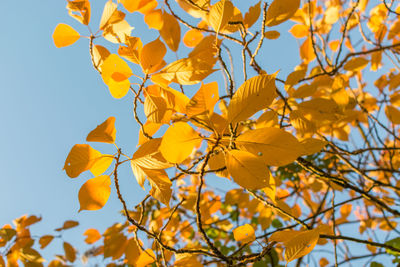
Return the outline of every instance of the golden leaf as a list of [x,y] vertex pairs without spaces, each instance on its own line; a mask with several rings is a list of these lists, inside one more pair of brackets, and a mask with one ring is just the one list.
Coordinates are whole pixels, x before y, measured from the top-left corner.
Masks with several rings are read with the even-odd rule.
[[245,13],[244,20],[244,25],[248,28],[250,28],[258,19],[260,15],[261,11],[261,1],[258,2],[258,3],[253,6],[251,6],[246,14]]
[[225,160],[227,169],[229,173],[232,177],[235,182],[244,188],[248,189],[253,190],[261,189],[268,186],[270,177],[270,172],[267,166],[262,159],[246,151],[236,150],[227,151]]
[[217,82],[213,82],[206,84],[202,84],[200,88],[197,92],[191,99],[186,108],[186,112],[189,117],[200,114],[204,112],[212,113],[215,105],[219,99],[218,86]]
[[162,15],[163,23],[161,30],[159,30],[161,36],[164,41],[171,50],[175,52],[178,50],[180,42],[181,36],[181,31],[180,26],[176,18],[168,13],[164,12]]
[[95,142],[114,143],[115,141],[116,136],[115,121],[115,117],[109,117],[108,119],[98,126],[87,135],[86,141],[91,142]]
[[267,128],[261,128],[247,131],[241,135],[236,139],[236,143],[240,148],[259,156],[267,165],[277,166],[281,166],[289,164],[303,154],[303,147],[297,139],[291,134],[281,129],[272,127]]
[[90,21],[91,10],[90,6],[90,2],[87,0],[71,0],[67,2],[67,7],[69,15],[81,23],[85,25],[88,25]]
[[88,229],[82,234],[86,236],[85,242],[88,244],[92,244],[98,241],[102,237],[98,230],[91,228],[92,229]]
[[102,208],[107,202],[111,192],[111,186],[110,188],[111,182],[109,175],[103,175],[90,179],[83,184],[79,191],[79,196],[80,207],[79,211],[84,210],[97,210]]
[[86,144],[78,144],[73,147],[69,153],[65,162],[64,168],[66,172],[69,177],[74,178],[78,176],[83,172],[89,170],[94,164],[101,156],[101,153],[93,148]]
[[291,18],[296,12],[300,6],[300,0],[274,0],[270,5],[267,11],[266,24],[269,27],[278,25]]
[[40,237],[39,241],[40,247],[40,249],[44,249],[49,243],[50,245],[50,243],[54,238],[54,236],[50,235],[45,235],[41,237]]
[[64,242],[63,245],[64,250],[65,254],[67,260],[72,263],[73,262],[75,261],[76,257],[76,252],[74,248],[67,242]]
[[53,34],[53,39],[54,43],[57,48],[65,47],[71,45],[77,41],[80,37],[80,34],[74,29],[70,26],[69,25],[60,23],[56,27]]
[[162,139],[161,144],[159,148],[161,153],[165,159],[171,163],[180,163],[186,159],[192,152],[194,148],[199,146],[202,140],[196,131],[186,123],[182,122],[177,122],[169,127],[165,133]]
[[145,45],[142,49],[140,53],[140,60],[142,68],[144,73],[148,74],[157,71],[156,67],[161,64],[165,55],[167,51],[165,45],[158,39],[155,40]]
[[211,26],[217,34],[225,27],[233,15],[234,7],[230,0],[221,0],[211,6],[208,18],[208,21]]
[[250,225],[249,224],[245,224],[234,229],[233,231],[234,239],[237,241],[245,243],[249,243],[254,241],[256,239],[255,234],[254,228]]
[[108,85],[111,95],[116,98],[121,98],[125,96],[129,90],[130,84],[128,78],[133,74],[132,71],[126,62],[117,55],[115,54],[110,54],[101,66],[102,70],[102,76],[104,83]]
[[156,258],[155,254],[154,253],[151,249],[146,249],[146,251],[142,251],[137,261],[135,266],[138,267],[144,267],[154,262]]
[[255,113],[265,108],[269,107],[272,102],[276,96],[275,75],[260,75],[251,78],[241,85],[236,92],[233,97],[228,107],[228,122],[235,123],[239,122],[246,119]]

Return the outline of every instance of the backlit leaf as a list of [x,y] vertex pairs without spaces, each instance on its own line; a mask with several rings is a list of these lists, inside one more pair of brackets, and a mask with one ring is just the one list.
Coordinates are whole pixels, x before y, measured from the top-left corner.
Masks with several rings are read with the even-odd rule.
[[69,15],[77,20],[81,23],[85,25],[88,25],[90,21],[91,9],[89,0],[71,0],[67,2],[67,7]]
[[305,151],[301,154],[304,155],[311,155],[320,152],[327,144],[327,142],[319,139],[312,138],[308,138],[306,139],[301,141],[301,145],[303,146],[304,150]]
[[111,95],[116,98],[121,98],[125,96],[129,90],[130,84],[128,78],[133,74],[132,71],[126,62],[117,55],[115,54],[110,54],[101,66],[102,70],[102,76],[104,83],[108,85]]
[[247,189],[254,190],[261,189],[268,186],[270,177],[270,172],[267,166],[261,158],[254,155],[246,151],[236,150],[227,151],[225,160],[227,169],[230,174],[235,182],[241,186]]
[[112,162],[114,158],[112,155],[103,154],[102,156],[98,158],[90,169],[90,171],[94,176],[98,176],[102,174],[108,169]]
[[157,9],[145,14],[144,19],[145,22],[151,30],[151,28],[158,30],[161,30],[163,26],[164,22],[163,20],[162,11],[159,9]]
[[56,27],[53,34],[53,39],[54,43],[57,48],[65,47],[73,44],[74,43],[80,38],[80,34],[74,29],[70,26],[69,25],[60,23]]
[[194,148],[200,145],[202,140],[196,131],[186,123],[181,122],[177,122],[169,127],[165,133],[162,139],[161,144],[159,149],[163,156],[166,160],[172,163],[179,163],[185,160],[192,152]]
[[319,231],[318,229],[314,229],[312,230],[304,231],[288,241],[284,243],[285,247],[285,258],[287,262],[290,262],[296,259],[304,256],[311,252],[317,243],[319,238]]
[[94,229],[88,229],[82,234],[86,236],[85,242],[88,244],[92,244],[98,241],[102,237],[98,230]]
[[385,109],[385,113],[387,117],[392,123],[396,124],[400,124],[400,112],[397,108],[388,105]]
[[291,18],[296,12],[300,6],[300,0],[274,0],[270,5],[267,11],[266,25],[270,27],[278,25]]
[[118,11],[117,8],[117,4],[114,3],[110,0],[105,4],[103,11],[99,27],[100,30],[104,30],[103,29],[110,24],[116,23],[124,19],[125,16],[124,13]]
[[111,183],[110,177],[107,175],[103,175],[88,180],[81,188],[79,191],[79,197],[80,207],[79,211],[84,210],[97,210],[102,208],[107,202],[110,195],[111,189],[110,187]]
[[279,38],[280,34],[278,31],[268,31],[264,32],[264,37],[271,40],[274,40]]
[[200,114],[207,111],[211,114],[213,111],[215,104],[219,101],[218,84],[214,82],[206,84],[202,84],[200,88],[197,92],[192,98],[188,104],[186,108],[186,111],[189,117],[190,116]]
[[244,25],[248,28],[250,28],[258,19],[260,15],[261,11],[261,1],[258,2],[258,3],[253,6],[251,6],[246,14],[245,13],[244,20]]
[[255,240],[255,233],[254,229],[251,225],[247,224],[245,224],[234,229],[233,231],[234,239],[237,241],[245,243],[249,243]]
[[292,28],[288,31],[296,38],[303,38],[307,36],[309,32],[309,28],[305,25],[301,24],[296,24],[292,26]]
[[171,190],[172,183],[168,177],[167,173],[163,170],[158,170],[144,169],[144,171],[152,187],[150,191],[150,195],[151,195],[156,199],[167,206],[169,206],[169,202],[172,194],[172,188]]
[[142,251],[137,261],[135,266],[138,267],[144,267],[154,262],[156,258],[155,254],[154,253],[151,249],[146,249],[146,251]]
[[94,130],[89,133],[86,139],[86,141],[91,142],[95,142],[114,143],[115,141],[116,136],[115,121],[115,117],[109,117],[108,119],[101,124],[97,126]]
[[228,122],[236,123],[246,119],[255,113],[265,108],[269,107],[272,102],[276,96],[275,75],[259,75],[251,78],[241,85],[236,92],[233,97],[228,107]]
[[78,176],[83,172],[89,170],[94,164],[101,156],[101,153],[93,148],[86,144],[76,144],[71,150],[67,157],[65,163],[64,168],[66,172],[69,177],[74,178]]
[[55,231],[60,231],[73,228],[79,225],[79,222],[78,221],[68,220],[66,221],[65,221],[62,227],[55,229]]
[[142,68],[145,74],[146,73],[151,73],[155,71],[157,71],[153,68],[157,66],[163,61],[163,59],[167,51],[165,45],[158,39],[155,40],[149,43],[144,46],[143,47],[140,53],[140,60]]
[[98,45],[94,45],[93,48],[93,57],[94,65],[99,68],[100,72],[101,70],[101,66],[105,60],[110,54],[110,53],[105,47]]
[[233,15],[234,7],[230,0],[221,0],[211,6],[208,19],[209,23],[214,30],[215,32],[219,33],[221,29],[225,27]]
[[167,104],[164,98],[156,96],[148,95],[145,100],[144,107],[144,112],[146,116],[148,121],[154,123],[168,123],[170,119],[171,113],[171,109],[170,112],[167,112]]
[[204,36],[203,36],[202,32],[194,29],[190,29],[192,30],[187,31],[182,40],[184,44],[188,47],[194,47],[200,43]]
[[350,60],[343,66],[344,70],[356,72],[361,70],[367,66],[369,62],[370,61],[362,57],[355,57],[357,58],[353,58]]
[[241,135],[236,139],[236,143],[240,148],[259,156],[267,165],[278,166],[282,166],[291,163],[301,155],[303,151],[303,147],[297,139],[291,134],[281,129],[272,127],[262,128],[247,131]]
[[308,101],[305,101],[299,104],[298,107],[299,112],[308,119],[314,121],[320,122],[325,121],[333,121],[337,120],[339,115],[340,115],[340,111],[339,107],[336,102],[330,99],[319,98],[315,98]]
[[121,20],[121,21],[112,24],[105,28],[103,32],[103,37],[110,42],[117,44],[122,43],[126,43],[127,40],[130,36],[131,32],[134,28],[125,20]]
[[167,45],[171,50],[175,52],[178,50],[181,38],[181,31],[180,26],[176,18],[168,13],[164,12],[162,16],[163,22],[163,26],[159,31],[162,38]]

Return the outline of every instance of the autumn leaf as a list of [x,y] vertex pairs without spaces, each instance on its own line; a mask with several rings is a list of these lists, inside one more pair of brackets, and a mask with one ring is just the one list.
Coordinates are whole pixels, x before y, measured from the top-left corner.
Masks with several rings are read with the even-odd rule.
[[139,267],[144,267],[148,265],[149,264],[153,263],[155,261],[156,257],[154,253],[151,249],[147,249],[144,251],[142,251],[137,261],[136,262],[136,266]]
[[68,14],[75,19],[81,23],[85,25],[88,25],[90,21],[91,13],[91,9],[89,0],[71,0],[67,2],[67,4]]
[[66,258],[71,263],[75,261],[76,257],[76,252],[72,245],[67,242],[64,242],[63,245],[64,250]]
[[253,154],[259,156],[267,165],[276,166],[282,166],[290,163],[302,155],[304,148],[294,136],[287,132],[281,129],[272,127],[269,127],[246,131],[236,139],[237,145],[242,149],[252,153]]
[[70,229],[75,227],[79,225],[79,222],[78,221],[68,220],[66,221],[65,221],[62,227],[55,229],[55,231],[60,231]]
[[250,28],[258,19],[260,15],[261,11],[261,1],[258,2],[258,3],[253,6],[251,6],[246,14],[245,13],[244,20],[244,25],[248,28]]
[[197,92],[191,99],[186,108],[186,113],[187,111],[188,116],[192,116],[200,114],[204,112],[212,113],[215,105],[219,101],[218,84],[215,82],[207,84],[202,84],[200,88]]
[[83,235],[87,236],[86,237],[85,242],[88,244],[92,244],[98,241],[102,237],[98,230],[91,228],[86,230]]
[[102,156],[100,152],[94,149],[90,146],[86,144],[78,144],[73,147],[69,153],[65,162],[64,169],[69,177],[72,178],[78,177],[81,173],[90,169],[91,169],[98,159]]
[[274,0],[269,6],[267,11],[266,24],[266,25],[270,27],[278,25],[291,18],[295,13],[299,7],[300,5],[300,0]]
[[164,158],[171,163],[179,163],[185,160],[192,152],[194,148],[200,145],[202,140],[198,134],[186,123],[181,122],[177,122],[169,127],[165,133],[162,139],[160,147],[160,151]]
[[97,126],[94,130],[89,133],[86,139],[86,141],[91,142],[95,142],[114,143],[115,141],[116,136],[115,121],[115,117],[109,117],[108,119],[101,124]]
[[40,247],[40,249],[43,249],[49,245],[50,243],[54,238],[54,236],[50,235],[45,235],[41,237],[40,237],[39,241]]
[[272,102],[276,96],[275,75],[260,75],[249,79],[245,83],[240,86],[232,98],[230,103],[228,107],[228,122],[236,123],[246,119],[251,116],[258,111],[268,107]]
[[171,50],[175,52],[178,50],[181,38],[181,31],[180,26],[178,22],[175,17],[169,14],[170,13],[163,12],[162,16],[163,24],[162,28],[159,31],[160,34],[162,38],[167,45]]
[[233,14],[234,7],[230,0],[221,0],[211,6],[208,18],[209,23],[214,30],[217,34],[226,26]]
[[241,186],[247,189],[254,190],[261,189],[268,186],[270,177],[270,172],[267,166],[262,159],[248,152],[239,150],[232,150],[227,152],[225,160],[227,169],[230,174],[235,182]]
[[143,71],[147,74],[148,73],[152,73],[159,70],[155,68],[160,65],[162,62],[167,50],[166,49],[165,45],[158,39],[155,40],[145,45],[142,49],[140,53],[140,60]]
[[103,175],[88,180],[86,183],[84,183],[79,191],[79,197],[80,207],[79,211],[84,210],[97,210],[102,208],[107,202],[110,195],[111,189],[110,187],[111,183],[110,177],[107,175]]
[[74,29],[70,26],[69,25],[60,23],[56,27],[53,34],[53,39],[54,43],[57,48],[65,47],[73,44],[74,43],[80,38],[80,34]]
[[126,62],[117,55],[115,54],[110,54],[101,66],[102,72],[102,76],[104,83],[108,85],[111,95],[116,98],[121,98],[125,96],[129,90],[130,84],[128,78],[133,74],[132,71]]
[[254,228],[250,225],[249,224],[245,224],[234,229],[233,232],[234,238],[237,242],[238,241],[245,243],[249,243],[255,240],[256,239],[255,234]]

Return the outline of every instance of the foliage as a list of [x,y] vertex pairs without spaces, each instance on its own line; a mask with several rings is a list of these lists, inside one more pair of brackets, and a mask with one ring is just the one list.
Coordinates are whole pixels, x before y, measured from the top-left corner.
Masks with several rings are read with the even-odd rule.
[[[136,266],[276,266],[297,260],[297,265],[312,264],[320,266],[345,264],[354,260],[365,259],[373,266],[383,266],[376,258],[398,262],[400,250],[398,233],[400,182],[398,177],[400,164],[399,144],[400,104],[400,7],[393,2],[328,0],[324,1],[277,0],[254,3],[247,9],[228,0],[176,0],[177,4],[164,0],[134,0],[106,1],[97,33],[91,32],[91,11],[89,0],[68,0],[67,7],[69,14],[80,23],[87,26],[90,35],[86,37],[67,24],[57,24],[53,36],[56,47],[70,46],[82,37],[89,40],[91,61],[114,98],[132,97],[134,116],[139,128],[137,152],[127,156],[117,144],[116,118],[110,117],[89,133],[86,140],[90,144],[76,144],[67,156],[64,169],[71,179],[89,170],[94,176],[84,183],[78,193],[80,210],[99,210],[105,205],[114,187],[122,206],[123,222],[112,225],[102,235],[95,229],[87,229],[85,242],[93,247],[79,254],[71,244],[63,242],[64,254],[56,256],[49,266],[64,266],[77,261],[78,255],[85,261],[102,257],[109,266],[125,265]],[[29,226],[39,221],[37,216],[23,216],[0,230],[0,245],[3,249],[0,265],[17,266],[19,261],[28,266],[42,266],[43,260],[34,241],[43,249],[60,235],[45,235],[36,239],[30,235]],[[299,64],[293,69],[268,61],[263,53],[268,50],[268,43],[281,38],[295,38],[299,45]],[[142,188],[151,187],[147,196],[132,210],[120,192],[118,168],[130,163],[134,177]],[[158,33],[159,37],[146,43],[144,36],[133,36],[128,17],[131,12],[141,13],[150,30]],[[114,155],[105,154],[93,148],[93,142],[101,142],[116,146]],[[219,192],[213,186],[214,179],[225,179],[231,190]],[[77,222],[67,221],[57,232],[76,226]],[[94,43],[103,38],[112,44],[106,47]],[[317,253],[326,250],[332,254]]]

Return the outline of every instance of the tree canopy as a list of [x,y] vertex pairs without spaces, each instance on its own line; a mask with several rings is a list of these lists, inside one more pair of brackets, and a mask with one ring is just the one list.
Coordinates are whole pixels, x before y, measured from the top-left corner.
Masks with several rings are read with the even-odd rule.
[[[30,226],[42,219],[34,215],[21,217],[0,229],[0,266],[69,266],[81,261],[90,263],[95,260],[109,266],[327,266],[349,265],[357,261],[366,266],[386,266],[400,263],[400,239],[398,226],[400,215],[400,149],[399,145],[400,101],[400,6],[396,1],[354,0],[282,0],[241,2],[226,0],[131,0],[105,1],[100,21],[92,21],[90,0],[67,0],[67,14],[87,28],[83,33],[64,23],[57,24],[52,37],[57,48],[88,42],[91,63],[113,98],[130,98],[138,135],[130,146],[138,146],[133,155],[125,154],[125,148],[118,145],[118,132],[125,130],[115,128],[116,117],[99,118],[99,125],[89,132],[85,142],[77,141],[66,157],[64,168],[67,177],[76,178],[88,171],[94,177],[84,181],[77,195],[81,212],[93,212],[105,206],[111,193],[116,192],[122,208],[114,213],[116,223],[102,233],[95,229],[85,231],[87,247],[81,250],[62,240],[62,234],[80,223],[70,220],[45,236],[30,235]],[[121,191],[120,179],[133,179],[149,194],[139,203],[129,203]],[[269,60],[268,53],[286,54],[288,41],[299,46],[291,66]],[[138,13],[155,38],[150,39],[146,32],[134,30],[135,22],[130,20],[133,12]],[[52,242],[60,242],[62,249],[54,258],[44,259],[40,253]],[[131,177],[120,176],[119,167],[130,164],[132,171]],[[105,144],[115,150],[112,154],[101,152]]]

